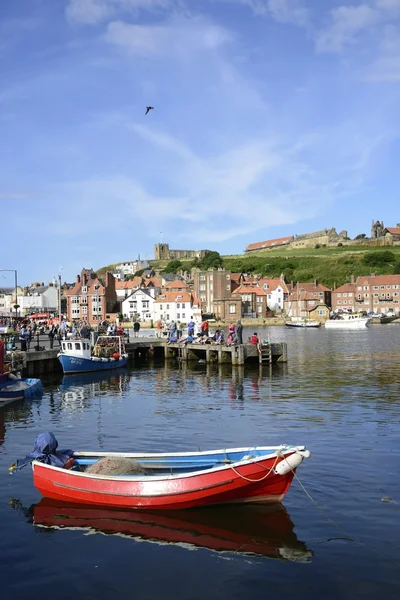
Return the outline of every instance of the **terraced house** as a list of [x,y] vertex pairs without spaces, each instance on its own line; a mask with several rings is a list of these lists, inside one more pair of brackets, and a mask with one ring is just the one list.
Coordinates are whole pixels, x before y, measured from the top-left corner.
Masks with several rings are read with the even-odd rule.
[[391,313],[400,314],[400,275],[378,275],[372,274],[369,276],[358,276],[355,282],[353,277],[351,282],[339,287],[332,292],[332,310],[351,310],[355,312],[360,311],[372,312],[384,314]]
[[106,319],[112,318],[112,314],[116,312],[118,307],[115,285],[115,280],[112,273],[106,273],[105,278],[100,278],[90,269],[83,269],[80,275],[77,276],[75,285],[65,293],[67,300],[67,312],[68,320],[73,321],[75,320],[84,321],[94,325]]

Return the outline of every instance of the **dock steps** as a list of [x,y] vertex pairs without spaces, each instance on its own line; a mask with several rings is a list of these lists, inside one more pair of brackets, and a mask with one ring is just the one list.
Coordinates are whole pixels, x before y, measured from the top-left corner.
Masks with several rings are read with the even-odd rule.
[[259,363],[262,364],[271,364],[271,349],[270,344],[266,345],[262,344],[259,348]]

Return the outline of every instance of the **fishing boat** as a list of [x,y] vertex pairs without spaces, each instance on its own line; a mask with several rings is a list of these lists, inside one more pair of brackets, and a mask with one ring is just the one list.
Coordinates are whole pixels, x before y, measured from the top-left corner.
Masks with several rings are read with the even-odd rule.
[[282,501],[290,486],[297,468],[311,453],[303,446],[262,446],[193,452],[171,453],[120,453],[56,451],[58,444],[52,433],[38,435],[33,452],[10,467],[11,474],[31,462],[34,485],[44,497],[76,503],[107,507],[149,510],[182,509],[218,504],[241,503],[278,503]]
[[13,369],[11,364],[4,364],[4,342],[2,339],[0,342],[0,405],[13,401],[28,399],[36,396],[40,396],[43,392],[43,388],[41,380],[36,378],[23,378]]
[[80,338],[75,339],[63,340],[61,344],[61,350],[58,355],[64,374],[95,372],[121,368],[126,366],[128,358],[123,341],[121,336],[99,336],[92,351],[91,345],[89,340]]
[[371,321],[371,317],[366,317],[358,313],[342,313],[336,315],[332,318],[325,322],[325,327],[329,329],[364,329],[370,325]]
[[321,325],[321,323],[315,320],[300,319],[298,320],[285,321],[285,326],[292,328],[319,328]]
[[186,511],[151,512],[114,509],[73,504],[42,498],[38,503],[28,509],[23,509],[17,499],[10,502],[13,508],[23,510],[28,521],[37,527],[61,530],[79,530],[93,534],[115,535],[133,538],[137,540],[163,544],[184,545],[190,549],[203,548],[220,553],[230,553],[256,556],[304,563],[309,562],[314,553],[305,544],[298,539],[288,512],[281,504],[266,506],[228,506]]

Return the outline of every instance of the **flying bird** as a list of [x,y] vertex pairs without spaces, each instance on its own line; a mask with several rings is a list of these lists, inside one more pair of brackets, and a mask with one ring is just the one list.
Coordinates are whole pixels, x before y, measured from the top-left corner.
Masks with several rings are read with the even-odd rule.
[[154,107],[152,106],[147,106],[146,109],[145,115],[146,115],[151,111],[149,110],[154,110]]

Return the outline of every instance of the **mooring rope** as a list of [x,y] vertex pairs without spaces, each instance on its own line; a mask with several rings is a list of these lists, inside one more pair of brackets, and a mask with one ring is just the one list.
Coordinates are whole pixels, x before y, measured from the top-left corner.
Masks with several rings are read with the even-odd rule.
[[[245,480],[251,483],[257,483],[262,481],[266,479],[271,473],[274,470],[280,455],[278,452],[274,463],[272,467],[268,471],[265,475],[258,479],[251,479],[245,476],[238,472],[236,468],[232,465],[229,465],[232,470],[240,477],[244,480]],[[251,461],[251,464],[256,464],[261,467],[265,469],[267,469],[268,468],[260,464],[256,463],[253,461]]]
[[318,503],[311,495],[307,490],[293,469],[292,470],[295,478],[298,482],[305,494],[322,514],[327,521],[334,525],[336,529],[347,537],[341,539],[353,542],[367,549],[371,552],[397,565],[400,563],[391,557],[379,551],[372,548],[349,534],[339,525],[332,519],[328,516],[324,510]]

